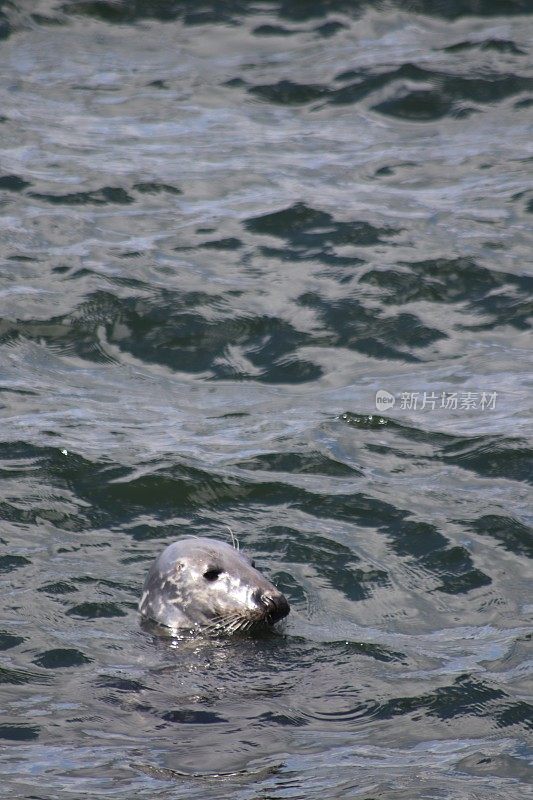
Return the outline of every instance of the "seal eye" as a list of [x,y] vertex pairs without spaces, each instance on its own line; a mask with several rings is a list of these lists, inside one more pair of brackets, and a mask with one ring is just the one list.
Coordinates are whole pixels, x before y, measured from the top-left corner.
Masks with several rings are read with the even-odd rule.
[[255,560],[253,560],[249,563],[251,563],[252,568],[256,569],[256,564]]
[[223,570],[214,568],[215,569],[209,569],[205,572],[204,572],[203,576],[207,581],[212,582],[216,581],[218,579],[222,572],[222,571]]

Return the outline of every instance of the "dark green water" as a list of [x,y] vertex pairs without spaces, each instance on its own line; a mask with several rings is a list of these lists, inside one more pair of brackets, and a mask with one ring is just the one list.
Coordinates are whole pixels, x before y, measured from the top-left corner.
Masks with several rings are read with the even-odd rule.
[[[0,3],[0,571],[2,604],[0,624],[0,798],[53,798],[307,798],[524,798],[531,779],[531,444],[531,128],[533,23],[530,3],[474,0],[379,3],[289,0],[254,2],[59,2]],[[136,607],[146,569],[156,553],[184,532],[229,540],[227,525],[291,601],[292,612],[278,636],[239,640],[160,642],[140,628]]]

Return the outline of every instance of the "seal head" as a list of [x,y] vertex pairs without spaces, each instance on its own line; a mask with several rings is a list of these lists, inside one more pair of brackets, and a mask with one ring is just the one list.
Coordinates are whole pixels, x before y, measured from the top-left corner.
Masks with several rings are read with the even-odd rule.
[[142,616],[170,629],[192,629],[205,626],[208,630],[218,633],[234,633],[247,631],[260,626],[271,625],[285,617],[290,609],[287,599],[255,567],[254,563],[245,554],[226,543],[210,539],[190,537],[182,539],[169,545],[156,559],[151,566],[145,582],[139,608]]

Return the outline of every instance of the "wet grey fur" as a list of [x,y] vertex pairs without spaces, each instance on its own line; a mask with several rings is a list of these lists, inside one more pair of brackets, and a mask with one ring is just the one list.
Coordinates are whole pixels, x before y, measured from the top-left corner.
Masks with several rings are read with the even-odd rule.
[[142,616],[170,629],[190,629],[204,626],[218,632],[231,633],[248,630],[257,625],[271,625],[288,614],[290,607],[284,595],[275,588],[266,577],[259,572],[245,554],[224,542],[202,538],[190,537],[179,540],[168,546],[156,559],[151,566],[145,582],[139,608]]

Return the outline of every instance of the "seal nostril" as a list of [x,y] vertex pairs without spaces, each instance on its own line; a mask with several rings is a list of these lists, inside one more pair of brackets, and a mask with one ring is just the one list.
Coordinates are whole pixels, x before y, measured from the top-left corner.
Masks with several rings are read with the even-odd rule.
[[263,594],[261,589],[257,589],[252,592],[252,598],[254,602],[258,605],[264,605]]
[[261,597],[261,602],[267,609],[270,613],[276,609],[276,605],[273,597],[267,594],[263,594]]
[[261,597],[261,602],[266,608],[269,621],[273,623],[285,617],[289,613],[290,609],[288,602],[283,594],[279,593],[274,595],[264,594]]

